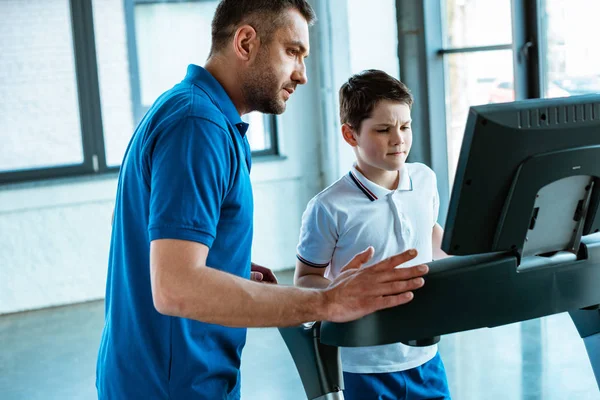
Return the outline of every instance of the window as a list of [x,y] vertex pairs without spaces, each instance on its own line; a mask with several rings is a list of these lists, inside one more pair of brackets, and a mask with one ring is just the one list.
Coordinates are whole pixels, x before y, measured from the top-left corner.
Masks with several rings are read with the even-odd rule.
[[0,73],[2,77],[0,81],[0,132],[2,144],[0,148],[0,183],[9,172],[22,177],[30,171],[46,168],[65,168],[82,165],[84,161],[84,152],[79,109],[79,102],[73,44],[71,16],[68,2],[64,0],[38,0],[29,2],[0,1]]
[[413,120],[417,121],[422,134],[415,137],[411,153],[413,160],[428,163],[437,174],[440,192],[441,216],[449,200],[449,191],[453,183],[469,107],[476,105],[544,97],[551,97],[600,92],[600,54],[596,50],[596,22],[594,17],[600,10],[600,3],[596,0],[451,0],[425,2],[421,0],[396,0],[401,75],[415,94]]
[[440,52],[444,57],[446,73],[446,91],[448,167],[450,187],[453,181],[468,114],[469,107],[473,105],[511,101],[515,99],[513,68],[513,59],[511,21],[511,0],[498,1],[478,0],[446,0],[445,6],[446,42]]
[[449,179],[453,180],[469,106],[539,97],[561,97],[600,92],[600,54],[597,50],[596,36],[591,34],[596,23],[595,16],[600,10],[600,3],[596,0],[542,0],[538,1],[518,0],[487,1],[483,0],[446,0],[444,12],[446,40],[445,46],[440,52],[444,57],[446,76],[446,99]]
[[[118,170],[135,125],[157,96],[182,78],[188,63],[204,64],[210,45],[210,23],[218,1],[78,0],[1,0],[0,8],[0,95],[3,100],[0,104],[0,184],[60,177],[97,174]],[[243,117],[251,125],[248,136],[254,155],[277,154],[275,117],[252,113]]]
[[542,36],[541,43],[542,96],[547,97],[560,97],[592,93],[600,93],[600,54],[597,50],[597,35],[591,34],[597,23],[597,16],[600,11],[600,3],[596,0],[542,0],[541,25]]
[[[211,43],[211,21],[219,1],[215,0],[125,0],[131,2],[128,15],[130,50],[130,60],[138,74],[132,74],[132,84],[136,122],[139,121],[157,97],[182,79],[189,64],[203,65],[209,54]],[[252,113],[243,117],[244,121],[251,123],[247,136],[254,155],[277,154],[277,149],[275,116]]]
[[379,0],[375,1],[353,0],[348,0],[348,15],[351,73],[354,74],[366,69],[380,69],[392,76],[399,77],[399,67],[397,53],[398,46],[397,31],[396,9],[394,0]]

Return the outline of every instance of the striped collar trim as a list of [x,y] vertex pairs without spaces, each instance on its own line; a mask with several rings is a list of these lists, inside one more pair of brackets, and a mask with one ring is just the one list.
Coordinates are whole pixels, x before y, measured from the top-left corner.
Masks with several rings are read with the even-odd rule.
[[354,171],[349,171],[349,176],[359,189],[372,201],[374,201],[378,199],[378,197],[367,188],[357,177],[353,172]]
[[366,178],[354,165],[349,173],[350,178],[360,190],[364,193],[366,197],[373,201],[377,200],[384,197],[391,192],[400,191],[412,191],[413,189],[412,181],[406,163],[400,171],[400,182],[399,187],[395,190],[390,190],[380,186]]

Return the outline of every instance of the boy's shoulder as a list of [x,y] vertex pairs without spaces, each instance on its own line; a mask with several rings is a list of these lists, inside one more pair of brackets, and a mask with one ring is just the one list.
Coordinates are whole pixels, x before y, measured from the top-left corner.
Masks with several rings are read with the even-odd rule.
[[330,208],[334,206],[339,203],[340,198],[342,198],[352,194],[352,188],[349,182],[348,174],[347,173],[341,177],[333,183],[324,189],[312,198],[311,203],[321,205]]
[[408,163],[404,164],[409,168],[409,173],[412,174],[421,174],[427,176],[431,176],[435,177],[435,172],[428,166],[422,163],[418,162],[410,162],[412,163]]
[[428,166],[422,163],[415,162],[413,163],[406,163],[405,165],[408,169],[408,171],[410,178],[413,183],[422,183],[427,184],[428,182],[432,182],[437,185],[437,178],[435,172]]

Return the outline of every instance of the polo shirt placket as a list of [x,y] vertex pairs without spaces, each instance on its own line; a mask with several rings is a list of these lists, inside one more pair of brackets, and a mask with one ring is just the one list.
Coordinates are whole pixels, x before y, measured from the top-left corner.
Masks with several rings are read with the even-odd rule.
[[394,221],[394,234],[397,242],[404,244],[406,248],[411,247],[414,242],[413,234],[414,230],[402,211],[403,207],[403,203],[402,199],[404,192],[412,191],[412,182],[406,166],[400,172],[400,180],[397,189],[391,190],[382,187],[367,179],[354,165],[350,175],[352,179],[359,189],[372,201],[385,201],[391,209],[392,217]]

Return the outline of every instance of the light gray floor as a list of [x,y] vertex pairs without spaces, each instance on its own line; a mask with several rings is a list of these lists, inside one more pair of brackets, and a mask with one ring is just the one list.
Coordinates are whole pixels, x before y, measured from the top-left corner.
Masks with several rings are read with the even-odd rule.
[[[567,314],[558,315],[492,329],[483,329],[442,337],[440,352],[445,363],[453,397],[457,400],[505,399],[510,400],[600,400],[600,395],[583,344]],[[95,399],[94,379],[96,355],[103,322],[103,301],[10,315],[0,316],[0,400],[12,400]],[[242,366],[242,400],[305,400],[302,387],[293,363],[276,329],[250,329],[248,335],[248,343],[244,352]],[[289,283],[290,273],[279,273],[279,279]]]

